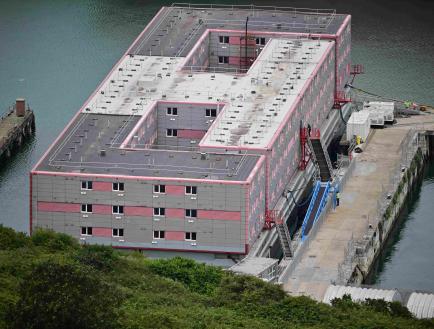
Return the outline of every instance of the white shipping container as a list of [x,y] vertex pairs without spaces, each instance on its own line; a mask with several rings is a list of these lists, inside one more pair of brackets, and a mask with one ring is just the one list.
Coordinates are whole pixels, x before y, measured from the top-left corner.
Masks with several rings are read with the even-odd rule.
[[363,109],[368,109],[372,111],[376,110],[382,112],[384,117],[384,121],[389,122],[393,122],[394,120],[394,110],[395,106],[394,102],[380,102],[374,101],[376,102],[370,101],[372,102],[367,101],[369,102],[364,102],[363,107]]
[[347,123],[347,128],[346,132],[348,141],[355,136],[360,136],[365,142],[370,132],[370,115],[368,111],[361,111],[359,112],[354,112],[350,117]]
[[369,113],[370,124],[371,128],[372,126],[379,127],[383,127],[384,125],[384,112],[380,110],[372,110],[367,108],[362,110]]

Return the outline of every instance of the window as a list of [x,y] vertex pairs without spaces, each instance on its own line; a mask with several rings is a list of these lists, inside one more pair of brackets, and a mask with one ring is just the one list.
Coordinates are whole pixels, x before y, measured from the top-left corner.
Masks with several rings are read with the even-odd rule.
[[154,208],[154,216],[165,216],[165,208]]
[[197,195],[197,187],[195,186],[185,186],[185,194],[190,195]]
[[167,110],[166,114],[169,115],[173,116],[177,116],[177,108],[173,107],[175,108],[168,107]]
[[153,238],[156,239],[164,239],[165,237],[165,231],[153,231]]
[[92,234],[92,227],[81,227],[81,235],[91,236]]
[[189,218],[197,218],[197,210],[195,209],[185,209],[185,216]]
[[265,45],[266,41],[267,40],[263,37],[259,37],[257,38],[256,39],[256,45]]
[[227,56],[218,56],[219,64],[228,64],[229,62],[229,57]]
[[205,112],[206,110],[206,115],[204,116],[209,117],[216,117],[217,115],[217,110],[215,109],[206,109]]
[[219,43],[224,44],[228,44],[229,42],[229,36],[219,36]]
[[167,129],[166,136],[169,137],[176,137],[177,135],[177,129]]
[[93,186],[92,181],[81,181],[81,189],[84,190],[92,190]]
[[196,241],[197,239],[197,233],[195,232],[185,232],[185,240],[190,241]]
[[92,204],[82,204],[81,207],[81,212],[84,213],[92,213]]
[[112,232],[112,236],[115,237],[123,237],[124,235],[124,229],[122,228],[113,228]]
[[154,185],[154,193],[158,193],[163,194],[165,193],[165,185]]
[[113,182],[112,186],[112,190],[115,191],[124,191],[124,183],[117,182]]
[[112,213],[115,214],[124,214],[124,206],[118,205],[113,205],[112,208]]

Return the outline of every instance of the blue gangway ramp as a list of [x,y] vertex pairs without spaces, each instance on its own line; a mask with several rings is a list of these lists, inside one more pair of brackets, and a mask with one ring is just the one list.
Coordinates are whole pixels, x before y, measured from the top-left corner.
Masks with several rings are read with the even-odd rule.
[[301,238],[303,242],[307,236],[319,217],[324,206],[327,200],[328,194],[330,187],[330,182],[325,182],[317,181],[315,185],[311,200],[302,225],[301,232]]

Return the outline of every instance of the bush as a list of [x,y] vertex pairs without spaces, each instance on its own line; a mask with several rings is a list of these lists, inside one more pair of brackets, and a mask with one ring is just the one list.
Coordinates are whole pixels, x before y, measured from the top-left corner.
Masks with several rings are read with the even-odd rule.
[[24,233],[20,232],[15,232],[13,229],[5,227],[4,226],[0,224],[0,250],[11,250],[29,246],[31,243],[30,239]]
[[207,266],[204,264],[198,263],[192,260],[179,257],[176,257],[168,260],[163,259],[152,261],[149,266],[154,273],[182,283],[188,287],[192,291],[204,294],[211,294],[220,282],[222,277],[222,270],[216,267],[211,266]]
[[381,300],[375,299],[368,299],[361,303],[361,304],[369,307],[378,312],[384,313],[392,316],[396,316],[408,318],[413,318],[413,316],[409,310],[404,306],[398,302],[389,302],[379,299]]
[[30,328],[35,329],[55,329],[59,328],[66,329],[92,329],[103,328],[108,329],[117,327],[117,318],[116,309],[120,303],[119,291],[114,287],[102,282],[95,271],[88,267],[74,264],[62,264],[52,261],[47,261],[37,265],[28,277],[21,283],[19,293],[19,302],[10,310],[11,328],[22,329]]
[[114,265],[118,259],[118,255],[113,249],[113,248],[108,246],[92,245],[85,245],[79,249],[76,258],[79,262],[85,265],[88,265],[98,270],[107,271],[112,270]]
[[38,229],[32,234],[31,239],[34,245],[37,246],[44,247],[51,251],[65,251],[71,249],[78,249],[79,245],[77,241],[72,237],[68,235],[61,233],[57,233],[51,230]]
[[216,298],[217,305],[227,305],[244,304],[252,306],[253,304],[262,305],[274,304],[283,300],[286,295],[280,286],[266,283],[264,281],[254,277],[242,275],[234,275],[228,273],[222,280],[216,293]]

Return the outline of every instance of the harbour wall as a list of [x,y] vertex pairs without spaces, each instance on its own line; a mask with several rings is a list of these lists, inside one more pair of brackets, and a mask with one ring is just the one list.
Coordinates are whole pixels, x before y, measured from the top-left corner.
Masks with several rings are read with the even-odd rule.
[[377,200],[377,208],[376,213],[368,215],[366,232],[361,239],[351,239],[345,251],[345,260],[339,266],[337,284],[344,284],[359,285],[364,282],[387,240],[400,214],[411,191],[422,177],[425,163],[434,153],[434,136],[429,132],[422,132],[410,130],[401,145],[401,160],[397,165],[391,176],[389,185],[383,187],[383,192],[379,200]]

